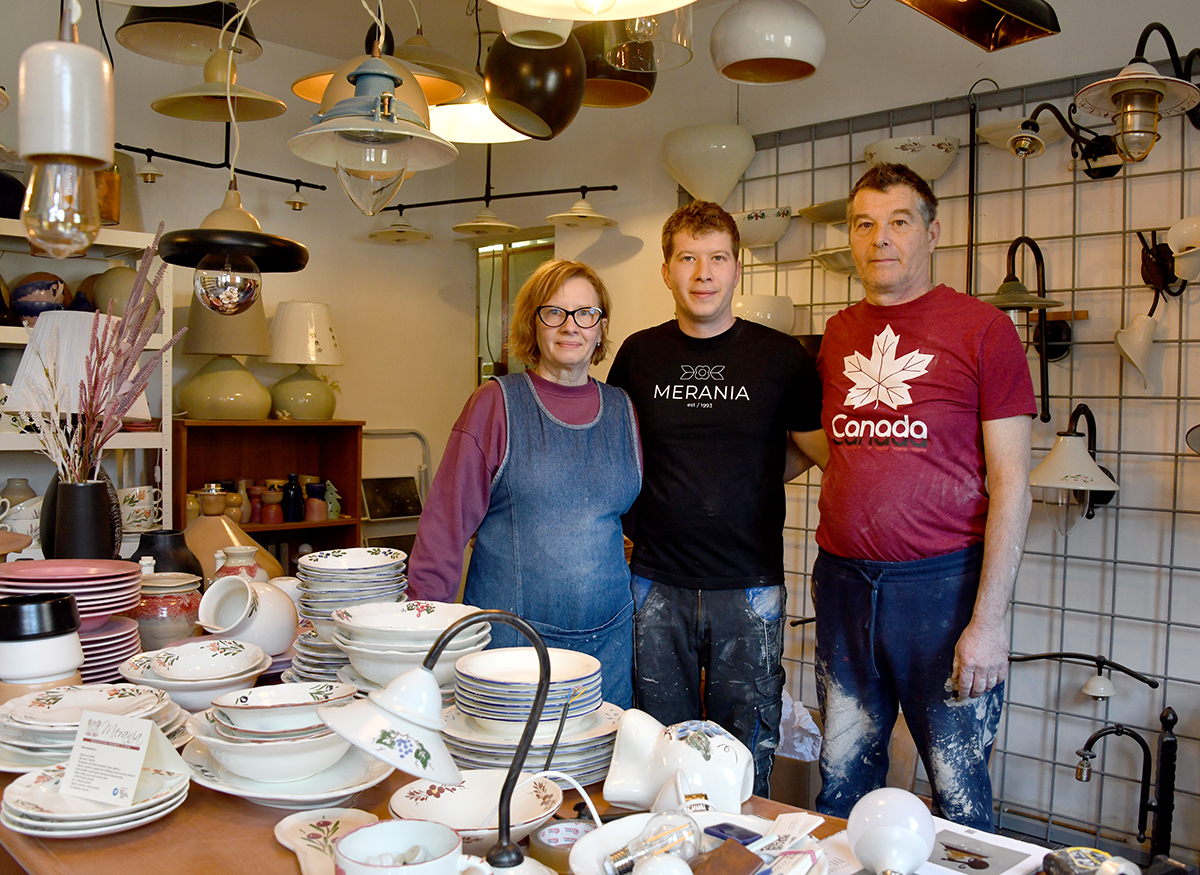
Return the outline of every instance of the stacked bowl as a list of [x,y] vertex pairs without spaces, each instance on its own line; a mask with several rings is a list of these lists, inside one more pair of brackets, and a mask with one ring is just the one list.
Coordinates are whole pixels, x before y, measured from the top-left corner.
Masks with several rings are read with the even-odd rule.
[[334,630],[331,615],[335,610],[375,602],[402,602],[407,587],[405,553],[391,548],[365,547],[313,552],[301,557],[298,562],[299,593],[298,608],[300,617],[310,622],[322,640],[329,641]]
[[[381,688],[398,675],[422,664],[431,647],[447,627],[481,610],[475,606],[428,601],[406,601],[401,603],[374,603],[338,609],[331,616],[335,629],[331,636],[333,643],[348,656],[356,685],[368,690]],[[490,641],[490,623],[481,623],[463,631],[449,643],[432,670],[440,686],[446,691],[454,685],[454,665],[459,658],[482,651]]]
[[188,711],[201,711],[209,707],[214,699],[227,693],[243,690],[252,685],[271,665],[272,659],[255,644],[228,639],[195,640],[194,641],[145,653],[122,664],[119,669],[122,676],[136,683],[166,691],[175,702]]
[[[443,732],[448,749],[459,768],[481,769],[502,768],[512,761],[537,691],[538,661],[534,649],[526,647],[496,649],[460,658],[455,665],[455,703],[443,712],[447,725]],[[552,769],[569,774],[584,786],[604,778],[611,760],[617,724],[623,711],[618,706],[601,701],[601,664],[593,656],[550,647],[551,688],[524,768],[531,771]],[[564,730],[548,766],[547,762],[561,720]]]

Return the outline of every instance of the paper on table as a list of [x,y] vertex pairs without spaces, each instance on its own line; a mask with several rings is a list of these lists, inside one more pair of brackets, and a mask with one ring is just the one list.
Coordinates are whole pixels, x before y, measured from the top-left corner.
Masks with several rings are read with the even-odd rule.
[[63,776],[60,793],[89,799],[119,808],[132,806],[144,768],[183,774],[189,774],[188,767],[154,721],[85,710],[81,716],[75,742]]
[[799,840],[808,835],[825,820],[821,817],[807,812],[793,812],[779,815],[774,822],[771,832],[747,846],[749,850],[768,857],[789,848]]
[[[916,870],[916,875],[946,875],[947,870],[957,873],[969,871],[983,875],[1028,875],[1040,868],[1047,849],[1022,841],[979,831],[934,816],[936,832],[934,849],[928,861]],[[866,872],[849,849],[846,831],[842,831],[821,841],[829,862],[828,875],[855,875]]]

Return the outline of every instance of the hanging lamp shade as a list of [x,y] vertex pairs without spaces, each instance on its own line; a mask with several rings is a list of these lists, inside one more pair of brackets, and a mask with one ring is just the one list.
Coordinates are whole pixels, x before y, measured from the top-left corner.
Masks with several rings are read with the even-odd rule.
[[561,47],[544,50],[522,49],[514,46],[501,36],[497,38],[488,56],[484,71],[485,88],[488,106],[501,121],[518,131],[534,139],[549,140],[561,133],[574,119],[582,103],[586,85],[586,61],[578,40],[572,35]]
[[1060,27],[1053,9],[1045,0],[960,0],[948,3],[943,0],[899,0],[989,52],[1020,44],[1035,39],[1060,33]]
[[[125,20],[115,33],[118,42],[131,51],[157,60],[203,67],[212,52],[218,50],[222,27],[240,10],[233,2],[208,2],[195,5],[161,7],[131,6]],[[262,47],[255,37],[250,22],[245,19],[236,44],[241,50],[239,61],[252,62],[262,54]],[[228,29],[224,38],[227,44],[236,25]]]
[[826,45],[825,34],[816,16],[800,0],[741,0],[722,14],[713,27],[710,38],[710,53],[716,70],[726,79],[741,84],[780,84],[804,79],[814,74],[822,61]]
[[432,239],[432,234],[417,228],[402,214],[398,214],[388,227],[370,232],[369,237],[373,240],[388,243],[403,243],[422,242]]
[[1087,436],[1069,431],[1058,433],[1056,442],[1049,453],[1030,473],[1030,485],[1034,487],[1111,492],[1118,491],[1119,486],[1105,470],[1099,466],[1089,453]]
[[493,113],[485,99],[462,100],[430,107],[430,129],[439,136],[454,143],[474,143],[481,144],[515,142],[531,138],[506,124]]
[[754,157],[755,149],[753,137],[748,130],[738,125],[720,124],[703,124],[673,130],[664,137],[662,152],[663,162],[670,175],[697,200],[706,200],[721,204],[726,200]]
[[545,221],[550,225],[575,229],[590,229],[614,227],[618,224],[616,220],[596,212],[585,198],[580,198],[567,212],[557,213],[546,217]]
[[626,19],[641,16],[651,15],[677,8],[681,0],[493,0],[495,5],[531,16],[559,19],[573,19],[581,21]]
[[[429,105],[425,96],[411,69],[397,58],[385,55],[379,59],[391,68],[394,74],[401,80],[393,92],[396,98],[410,107],[428,128],[430,122]],[[354,96],[355,87],[350,81],[350,75],[363,63],[369,59],[370,55],[360,55],[347,61],[335,70],[319,100],[318,114],[324,116],[340,101]]]
[[195,121],[227,122],[231,119],[226,90],[230,87],[234,116],[238,122],[261,120],[277,117],[287,110],[286,104],[270,95],[236,85],[237,65],[235,59],[230,67],[229,60],[231,53],[228,49],[213,51],[204,67],[204,83],[155,100],[151,105],[153,110],[166,116]]
[[604,22],[604,47],[606,59],[616,68],[638,72],[662,72],[683,66],[692,59],[692,6],[688,5],[667,12],[625,20]]
[[610,63],[605,56],[605,22],[590,22],[577,27],[572,31],[583,52],[586,68],[586,79],[582,104],[586,106],[605,108],[621,108],[637,105],[649,99],[655,86],[657,74],[653,72],[637,72],[619,68]]
[[480,236],[498,234],[513,234],[520,230],[517,226],[499,219],[494,211],[485,206],[474,219],[468,222],[460,223],[453,226],[452,230],[458,233]]
[[574,22],[570,19],[561,19],[541,18],[523,14],[503,7],[496,7],[502,33],[509,42],[516,46],[524,48],[545,49],[554,48],[563,44],[571,32]]

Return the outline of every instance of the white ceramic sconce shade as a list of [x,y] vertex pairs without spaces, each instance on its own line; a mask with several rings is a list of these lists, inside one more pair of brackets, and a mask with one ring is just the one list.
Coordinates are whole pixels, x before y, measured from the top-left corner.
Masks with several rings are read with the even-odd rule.
[[714,66],[722,77],[740,84],[781,84],[806,78],[814,74],[822,61],[826,45],[825,34],[816,16],[800,0],[742,0],[724,12],[714,25],[710,39],[710,52]]
[[1127,327],[1116,332],[1114,342],[1123,358],[1133,366],[1142,380],[1144,389],[1149,387],[1147,376],[1149,372],[1149,362],[1154,336],[1159,324],[1157,319],[1144,314],[1139,314],[1134,316]]
[[662,151],[663,162],[669,174],[695,198],[721,204],[726,200],[754,157],[755,149],[753,137],[748,130],[738,125],[722,124],[703,124],[677,129],[664,136]]

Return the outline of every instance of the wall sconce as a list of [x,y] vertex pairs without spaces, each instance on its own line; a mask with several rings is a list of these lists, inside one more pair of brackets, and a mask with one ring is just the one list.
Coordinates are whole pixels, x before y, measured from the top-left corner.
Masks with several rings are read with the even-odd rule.
[[[1037,310],[1038,322],[1035,337],[1039,358],[1039,365],[1041,409],[1040,418],[1042,422],[1050,422],[1048,386],[1048,330],[1045,309],[1062,306],[1062,302],[1045,297],[1045,277],[1044,260],[1039,246],[1031,237],[1019,236],[1011,242],[1007,252],[1007,276],[993,296],[980,296],[978,299],[1010,313]],[[1021,245],[1027,246],[1033,255],[1036,268],[1037,294],[1032,294],[1018,278],[1015,272],[1016,254]],[[1070,329],[1068,323],[1063,323],[1055,340],[1056,345],[1070,344]]]
[[1102,700],[1111,697],[1115,691],[1110,677],[1105,677],[1103,673],[1104,669],[1117,670],[1145,684],[1152,689],[1160,687],[1158,682],[1132,669],[1108,659],[1102,655],[1093,655],[1076,652],[1050,652],[1009,657],[1010,663],[1017,663],[1041,660],[1054,660],[1070,664],[1091,663],[1096,666],[1096,673],[1081,687],[1081,693],[1096,700]]
[[[1152,22],[1142,31],[1132,60],[1117,76],[1094,83],[1080,90],[1074,100],[1082,111],[1105,118],[1113,118],[1116,128],[1114,139],[1118,151],[1125,162],[1139,162],[1145,159],[1159,138],[1157,127],[1159,119],[1187,113],[1193,126],[1200,131],[1200,112],[1192,111],[1200,101],[1200,89],[1191,83],[1192,65],[1198,53],[1194,51],[1188,55],[1186,68],[1182,65],[1171,34],[1162,23]],[[1160,75],[1145,59],[1146,42],[1154,31],[1162,35],[1172,62],[1174,77]]]
[[59,258],[80,254],[93,242],[102,225],[94,172],[113,165],[114,111],[113,73],[110,64],[96,49],[78,44],[76,25],[82,13],[78,0],[71,0],[63,6],[58,40],[39,42],[26,49],[20,57],[18,96],[18,152],[31,168],[21,215],[27,236],[36,252]]
[[1101,135],[1073,120],[1078,108],[1073,102],[1068,108],[1068,117],[1064,117],[1054,104],[1044,103],[1037,106],[1031,114],[1021,125],[1021,132],[1008,139],[1007,148],[1011,153],[1023,159],[1036,157],[1044,151],[1046,143],[1038,134],[1040,129],[1036,119],[1041,112],[1048,112],[1056,119],[1072,141],[1071,149],[1073,157],[1085,163],[1084,174],[1092,179],[1111,178],[1120,171],[1121,163],[1112,160],[1119,156],[1114,139],[1108,135]]
[[[1063,535],[1069,534],[1081,516],[1090,519],[1094,518],[1094,507],[1108,505],[1119,488],[1109,472],[1095,462],[1096,426],[1094,416],[1086,404],[1079,404],[1071,413],[1066,431],[1057,432],[1058,438],[1050,453],[1030,472],[1030,486],[1043,488],[1043,506],[1055,531]],[[1077,426],[1080,416],[1086,420],[1088,431],[1086,441]]]

